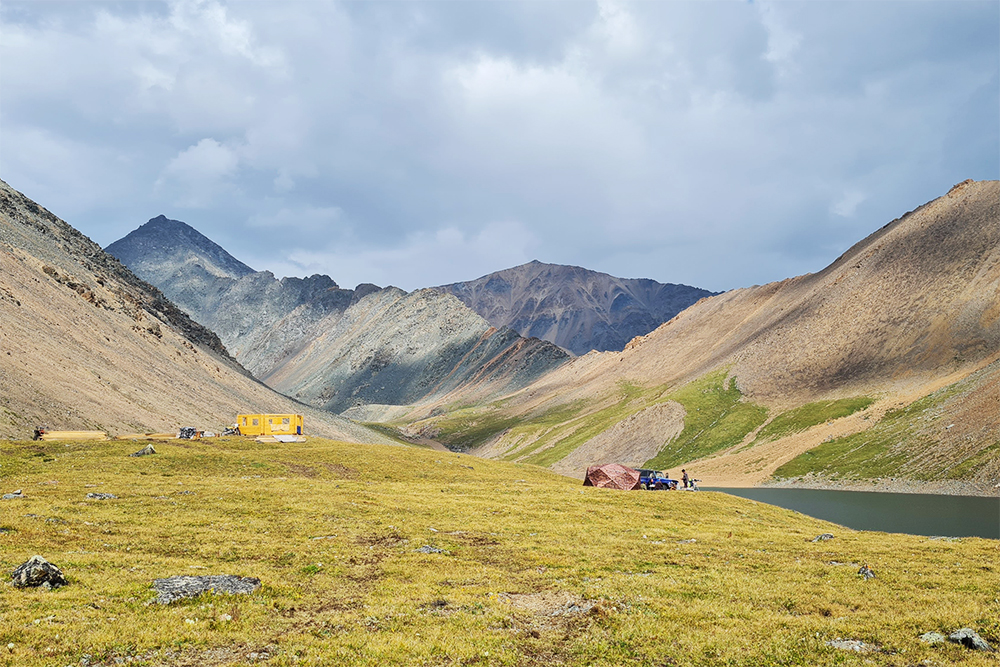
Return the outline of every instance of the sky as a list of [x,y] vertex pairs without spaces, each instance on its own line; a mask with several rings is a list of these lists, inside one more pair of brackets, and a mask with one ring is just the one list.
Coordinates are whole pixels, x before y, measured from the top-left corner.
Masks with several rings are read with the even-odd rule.
[[0,177],[104,246],[160,214],[189,223],[252,267],[282,277],[326,273],[347,289],[363,282],[413,289],[467,280],[534,259],[721,291],[818,271],[867,234],[968,179],[1000,179],[1000,1],[648,1],[226,2],[23,2],[4,0],[0,7]]

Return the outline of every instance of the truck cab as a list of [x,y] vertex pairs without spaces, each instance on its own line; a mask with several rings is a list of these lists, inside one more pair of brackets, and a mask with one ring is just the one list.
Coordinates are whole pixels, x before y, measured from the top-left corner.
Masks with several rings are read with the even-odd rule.
[[641,488],[645,490],[677,490],[679,481],[671,479],[666,475],[659,471],[648,469],[639,469],[640,479],[639,479]]

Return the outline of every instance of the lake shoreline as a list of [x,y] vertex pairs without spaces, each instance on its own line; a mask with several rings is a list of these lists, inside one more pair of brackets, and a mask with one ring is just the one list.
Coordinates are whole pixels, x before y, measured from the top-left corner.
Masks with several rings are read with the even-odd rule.
[[[920,494],[1000,498],[1000,490],[985,483],[953,480],[929,481],[910,480],[898,478],[881,478],[862,480],[831,479],[818,475],[810,475],[805,477],[780,480],[771,480],[758,484],[742,488],[775,488],[854,491],[886,493]],[[740,488],[734,484],[727,484],[733,488]]]

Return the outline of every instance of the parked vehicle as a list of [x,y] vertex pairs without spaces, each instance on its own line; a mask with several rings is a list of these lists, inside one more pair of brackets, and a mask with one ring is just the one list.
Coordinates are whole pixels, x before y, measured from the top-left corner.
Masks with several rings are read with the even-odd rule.
[[639,469],[640,477],[640,487],[645,490],[676,490],[678,487],[678,481],[669,478],[659,471],[648,469]]

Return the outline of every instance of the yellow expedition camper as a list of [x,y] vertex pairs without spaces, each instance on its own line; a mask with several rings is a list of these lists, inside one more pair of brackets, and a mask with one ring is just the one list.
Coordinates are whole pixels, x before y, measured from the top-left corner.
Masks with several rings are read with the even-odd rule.
[[303,416],[299,414],[242,414],[237,416],[237,430],[239,434],[247,436],[274,435],[303,435]]

